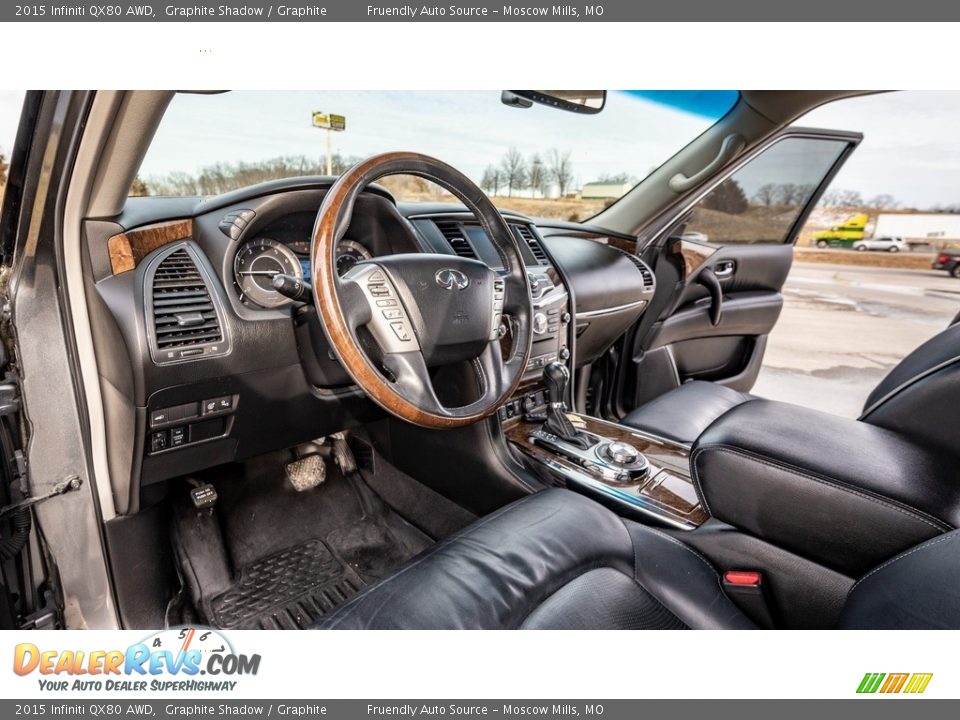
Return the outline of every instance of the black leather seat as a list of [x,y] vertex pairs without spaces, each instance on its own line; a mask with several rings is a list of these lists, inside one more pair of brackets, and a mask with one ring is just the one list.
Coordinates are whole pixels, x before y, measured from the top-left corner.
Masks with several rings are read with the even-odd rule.
[[[949,447],[960,418],[956,411],[960,398],[960,325],[953,325],[919,347],[893,368],[868,397],[860,420],[927,441],[934,439],[937,444]],[[751,400],[755,397],[715,383],[693,380],[650,401],[622,418],[622,423],[655,436],[691,445],[712,422],[731,409]]]
[[701,433],[715,420],[729,410],[751,400],[752,396],[715,383],[702,381],[691,381],[646,403],[623,418],[621,423],[657,437],[688,445],[692,444]]
[[[666,533],[620,518],[591,500],[567,490],[550,489],[513,503],[425,552],[391,575],[347,602],[319,625],[323,629],[608,629],[756,628],[723,592],[718,571],[700,554]],[[918,546],[866,574],[851,591],[839,624],[846,628],[960,628],[960,531],[953,531]]]
[[393,574],[340,607],[321,626],[326,629],[624,629],[753,628],[752,624],[723,593],[715,568],[697,552],[664,533],[621,518],[590,499],[567,490],[548,489],[514,503],[474,523],[464,531],[432,547]]

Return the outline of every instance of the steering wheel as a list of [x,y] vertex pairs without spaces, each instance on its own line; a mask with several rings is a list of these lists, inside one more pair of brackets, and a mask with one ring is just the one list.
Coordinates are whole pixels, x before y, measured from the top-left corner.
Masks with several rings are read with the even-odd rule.
[[[396,417],[426,428],[449,428],[468,425],[492,414],[517,388],[530,357],[532,317],[530,292],[524,264],[515,236],[487,196],[465,175],[439,160],[418,153],[400,152],[377,155],[357,164],[344,173],[324,196],[314,227],[311,250],[312,279],[315,302],[331,346],[351,378],[374,401]],[[432,181],[458,197],[475,216],[496,248],[505,271],[502,275],[479,261],[454,255],[422,253],[392,255],[358,263],[340,278],[336,268],[336,247],[348,228],[357,195],[378,178],[399,174],[413,175]],[[438,399],[429,370],[456,362],[468,362],[475,380],[475,399],[460,407],[447,407]],[[508,321],[514,340],[506,358],[500,345],[500,322]]]

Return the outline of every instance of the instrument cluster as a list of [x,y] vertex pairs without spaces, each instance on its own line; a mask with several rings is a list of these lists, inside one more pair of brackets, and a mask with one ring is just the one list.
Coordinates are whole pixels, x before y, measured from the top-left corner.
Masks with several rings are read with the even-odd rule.
[[[310,242],[305,240],[294,240],[285,243],[268,237],[257,237],[242,244],[235,255],[233,264],[234,282],[240,294],[241,300],[247,306],[268,309],[277,308],[289,304],[291,300],[276,290],[273,285],[274,277],[281,274],[291,276],[300,281],[311,282]],[[372,253],[362,244],[347,237],[338,241],[336,263],[337,273],[342,276],[358,263],[372,258]]]

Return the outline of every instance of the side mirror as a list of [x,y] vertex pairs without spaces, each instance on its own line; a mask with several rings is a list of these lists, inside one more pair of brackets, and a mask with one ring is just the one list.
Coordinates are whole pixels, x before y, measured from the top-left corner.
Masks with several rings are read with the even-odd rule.
[[607,90],[504,90],[501,96],[501,101],[505,104],[513,107],[528,108],[536,103],[567,111],[585,114],[595,114],[600,112],[605,105]]

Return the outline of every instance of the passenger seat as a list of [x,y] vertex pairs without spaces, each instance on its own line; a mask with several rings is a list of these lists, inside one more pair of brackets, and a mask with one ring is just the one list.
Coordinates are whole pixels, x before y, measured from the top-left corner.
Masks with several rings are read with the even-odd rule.
[[[954,448],[960,397],[960,324],[952,324],[948,328],[921,345],[894,367],[869,395],[859,420],[900,433],[924,442],[930,446]],[[623,418],[621,423],[657,437],[690,446],[712,422],[728,411],[756,397],[712,382],[691,381],[646,403]]]

